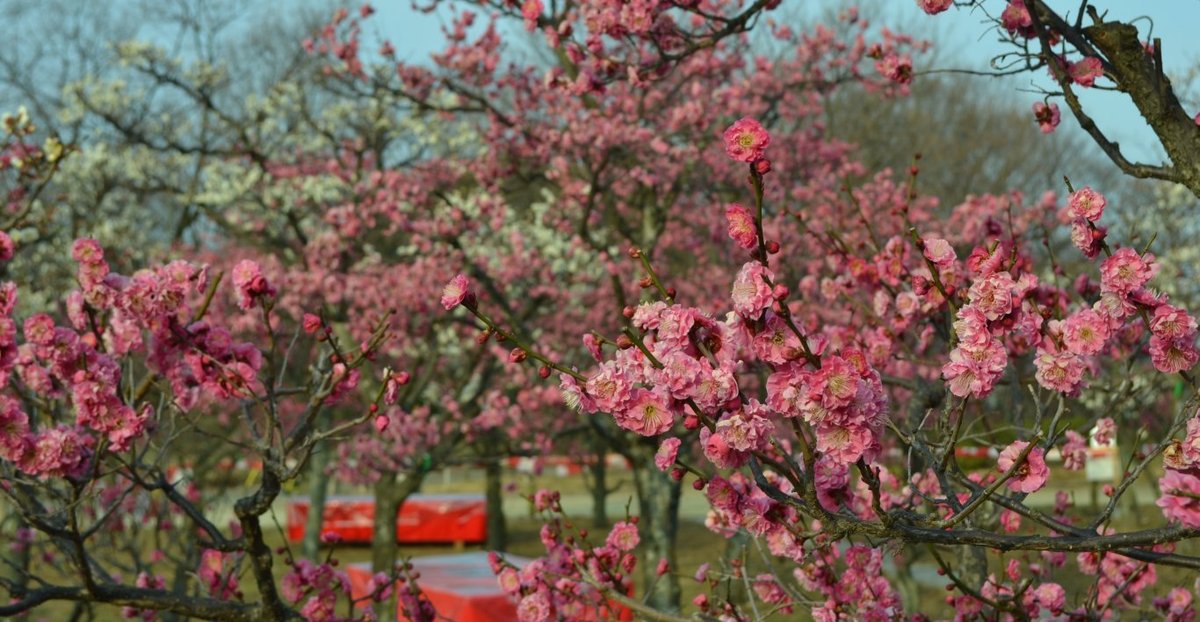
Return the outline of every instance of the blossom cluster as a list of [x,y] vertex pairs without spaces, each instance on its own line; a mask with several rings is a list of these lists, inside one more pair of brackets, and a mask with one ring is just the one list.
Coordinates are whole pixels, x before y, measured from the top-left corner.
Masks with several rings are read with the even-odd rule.
[[[677,479],[692,471],[712,506],[706,525],[727,536],[743,530],[765,542],[772,554],[795,561],[800,586],[826,595],[828,601],[811,613],[819,619],[835,619],[845,611],[888,617],[899,611],[898,597],[879,571],[880,553],[863,547],[840,559],[838,548],[798,535],[809,477],[820,510],[871,520],[925,498],[951,523],[973,495],[958,491],[956,505],[935,472],[916,473],[908,483],[884,468],[873,468],[882,451],[889,401],[878,365],[889,366],[889,346],[871,347],[871,338],[848,339],[834,330],[808,330],[783,279],[769,264],[779,246],[763,238],[762,208],[730,203],[723,209],[728,236],[753,257],[736,274],[728,299],[730,311],[720,318],[676,301],[645,262],[644,288],[656,287],[664,296],[624,309],[629,328],[618,339],[584,338],[598,365],[587,375],[563,372],[560,384],[570,403],[590,415],[609,413],[620,428],[659,440],[654,465]],[[1105,251],[1098,285],[1079,285],[1079,293],[1095,302],[1071,312],[1071,293],[1041,279],[1014,232],[1005,238],[998,224],[990,224],[964,261],[948,239],[913,237],[917,255],[909,255],[900,237],[877,246],[875,264],[849,262],[852,276],[882,289],[909,283],[912,291],[895,292],[895,330],[904,330],[916,318],[951,309],[949,351],[941,372],[951,395],[982,400],[988,397],[1014,360],[1027,355],[1040,387],[1066,397],[1078,396],[1102,356],[1123,357],[1146,330],[1151,364],[1162,373],[1188,371],[1195,363],[1196,322],[1186,312],[1146,289],[1156,270],[1153,256],[1126,247],[1111,251],[1099,224],[1107,204],[1103,195],[1087,187],[1071,195],[1065,211],[1080,250],[1091,257]],[[1004,484],[1007,491],[1024,495],[1042,490],[1051,476],[1040,432],[1031,440],[1011,440],[998,453],[993,472],[972,472],[967,478],[976,487]],[[1015,599],[1028,615],[1062,615],[1066,609],[1064,588],[1041,578],[1033,590],[1019,584],[1020,569],[1009,565],[1008,580],[989,579],[978,596],[954,597],[965,613]],[[1190,450],[1176,449],[1178,465],[1163,482],[1161,505],[1168,519],[1196,525],[1200,479],[1190,473]],[[770,136],[752,118],[735,122],[725,134],[726,156],[750,166],[751,184],[762,184]],[[1155,575],[1124,555],[1096,555],[1102,601],[1124,588],[1128,599],[1155,582]],[[1069,428],[1059,432],[1065,469],[1081,469],[1087,458],[1087,439]],[[785,607],[792,604],[773,578],[757,581],[761,600]],[[770,468],[750,478],[741,471],[762,461],[791,463],[803,471],[787,477]],[[447,286],[447,309],[459,305],[470,293],[461,276]],[[1005,532],[1020,531],[1022,515],[1005,509],[999,519]],[[1114,430],[1111,418],[1100,420],[1094,440],[1107,444]],[[716,471],[707,474],[686,462],[695,451]],[[835,285],[826,281],[819,288],[801,283],[801,292],[834,292]],[[875,313],[882,315],[890,306],[882,291],[875,296]],[[541,597],[525,594],[532,610],[542,611]],[[1047,562],[1061,566],[1066,556],[1054,552]],[[1087,231],[1087,247],[1079,244],[1079,230]],[[711,604],[703,597],[695,603],[705,611]],[[855,589],[869,585],[870,598]],[[759,383],[747,371],[760,369]],[[817,519],[810,535],[822,531]]]
[[31,476],[80,477],[92,464],[92,453],[101,438],[107,451],[126,452],[153,422],[153,409],[150,404],[132,405],[124,399],[120,358],[133,352],[145,352],[152,369],[167,376],[181,388],[176,397],[183,403],[196,400],[201,386],[220,396],[252,383],[259,359],[257,349],[232,343],[227,330],[191,321],[187,300],[207,288],[207,272],[186,262],[176,262],[128,277],[111,272],[100,247],[93,240],[81,239],[73,247],[81,289],[70,294],[66,301],[70,326],[59,326],[49,314],[33,314],[22,323],[23,344],[17,341],[17,324],[12,315],[18,292],[11,282],[2,287],[0,370],[6,377],[14,370],[24,388],[45,399],[63,399],[71,405],[75,421],[44,422],[34,428],[15,394],[0,393],[3,457]]
[[1168,520],[1175,521],[1189,527],[1200,528],[1200,416],[1194,416],[1187,421],[1184,441],[1173,440],[1164,451],[1164,459],[1165,473],[1158,483],[1162,494],[1156,502]]
[[639,543],[636,517],[614,524],[601,544],[593,544],[586,529],[576,528],[562,516],[558,492],[543,489],[536,492],[532,498],[536,511],[552,517],[540,530],[540,539],[547,554],[519,567],[493,552],[489,554],[489,561],[502,589],[508,594],[518,599],[517,611],[520,622],[546,622],[559,619],[603,619],[620,609],[610,603],[604,593],[629,594],[632,589],[632,575],[638,561],[634,551]]
[[305,620],[329,622],[340,622],[345,619],[336,615],[335,606],[339,597],[349,593],[350,581],[346,574],[335,569],[334,565],[328,562],[318,563],[308,560],[300,559],[294,561],[286,574],[281,578],[280,591],[284,598],[290,602],[298,604],[304,601],[299,611]]

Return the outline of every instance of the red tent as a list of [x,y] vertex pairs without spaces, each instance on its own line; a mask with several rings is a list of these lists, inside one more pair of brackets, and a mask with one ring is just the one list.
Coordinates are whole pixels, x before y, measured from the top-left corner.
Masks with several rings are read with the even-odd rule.
[[[458,494],[428,495],[418,494],[410,497],[402,506],[397,523],[397,538],[400,543],[483,543],[486,539],[486,508],[484,496],[477,494]],[[338,533],[344,542],[370,543],[372,539],[375,502],[372,496],[330,496],[325,507],[322,531]],[[302,539],[310,505],[307,497],[293,497],[287,500],[287,531],[289,541],[297,542]]]
[[[411,558],[414,570],[421,573],[417,583],[434,606],[440,619],[455,622],[517,622],[516,601],[502,590],[488,562],[488,553],[480,551],[445,555]],[[356,599],[368,594],[366,587],[371,578],[370,564],[366,563],[348,564],[345,569],[351,581],[351,592]],[[578,622],[614,619],[598,611],[594,611]],[[505,554],[505,560],[518,567],[523,567],[530,559]],[[620,607],[615,618],[626,621],[632,619],[631,612]],[[401,614],[397,620],[407,620]]]
[[[440,619],[458,622],[516,622],[516,601],[501,590],[489,564],[486,552],[468,552],[468,553],[412,558],[414,569],[420,573],[418,584],[434,606]],[[366,585],[371,578],[370,565],[365,563],[347,565],[346,571],[350,578],[353,596],[359,598],[367,594]],[[517,565],[528,563],[528,559],[506,556],[509,561]]]

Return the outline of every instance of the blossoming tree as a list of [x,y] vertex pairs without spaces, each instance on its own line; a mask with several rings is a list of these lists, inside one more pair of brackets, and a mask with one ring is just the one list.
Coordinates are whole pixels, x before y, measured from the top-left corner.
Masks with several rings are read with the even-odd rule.
[[[328,119],[314,116],[302,84],[284,85],[235,113],[207,95],[219,80],[201,71],[201,86],[145,47],[130,50],[131,62],[213,114],[193,199],[215,270],[180,261],[122,278],[93,240],[74,245],[78,291],[67,295],[62,315],[13,320],[13,287],[5,289],[4,489],[25,525],[17,548],[70,559],[74,584],[38,575],[27,554],[1,584],[15,600],[0,613],[17,613],[48,600],[91,601],[223,619],[334,619],[343,582],[331,564],[282,556],[292,568],[277,586],[262,521],[284,481],[297,478],[319,441],[341,440],[346,476],[374,482],[420,481],[422,455],[447,456],[482,432],[519,423],[549,402],[551,376],[582,422],[610,439],[635,462],[640,508],[600,539],[565,518],[555,493],[537,493],[547,555],[520,569],[497,556],[493,568],[527,620],[572,619],[619,604],[653,620],[683,620],[674,534],[685,481],[710,502],[706,524],[717,536],[752,539],[758,553],[705,564],[693,576],[705,589],[690,605],[701,619],[761,619],[800,608],[819,619],[899,619],[907,606],[886,569],[920,556],[937,565],[959,619],[1106,618],[1141,606],[1175,621],[1194,618],[1191,591],[1162,585],[1159,575],[1200,567],[1188,539],[1200,534],[1200,429],[1194,380],[1196,321],[1160,277],[1152,235],[1133,241],[1115,228],[1108,197],[1078,180],[1062,196],[979,195],[945,206],[921,193],[921,159],[904,174],[868,170],[818,122],[827,93],[856,87],[900,96],[912,87],[912,53],[924,46],[845,11],[838,26],[801,33],[767,19],[778,3],[549,3],[483,3],[494,19],[481,27],[470,12],[455,12],[447,49],[428,66],[396,61],[386,41],[373,61],[361,48],[361,27],[372,11],[342,12],[305,47],[330,60],[328,89],[347,99]],[[205,433],[262,458],[262,477],[235,506],[236,526],[221,528],[166,470],[183,439]],[[189,549],[146,559],[101,558],[96,539],[135,512],[142,499],[191,533]],[[1098,507],[1086,508],[1054,484],[1087,465],[1089,444],[1106,445],[1123,428],[1137,445]],[[430,156],[396,143],[396,109],[427,111],[473,136],[471,145]],[[137,124],[92,102],[90,109],[127,135],[185,154],[196,129]],[[555,62],[545,69],[502,62],[504,19],[538,34]],[[1000,18],[1007,32],[1046,45],[1064,32],[1034,5],[1016,0]],[[1049,59],[1064,90],[1096,80],[1096,62]],[[751,58],[745,32],[754,27],[795,49],[782,59]],[[1150,489],[1163,516],[1152,526],[1128,520],[1127,499]],[[384,539],[373,596],[382,601],[391,589],[396,549]],[[393,590],[410,617],[433,618],[418,588]],[[1031,121],[1051,130],[1063,119],[1044,101]],[[220,305],[220,282],[232,283],[238,312]],[[1170,150],[1176,179],[1188,185],[1184,153]],[[373,360],[414,374],[364,373]],[[962,456],[972,446],[992,450],[979,466]],[[244,566],[258,596],[238,592]],[[920,1],[933,14],[952,2]],[[1155,130],[1178,137],[1171,118]],[[1135,431],[1125,413],[1144,415]]]
[[[151,617],[159,611],[217,619],[332,619],[336,599],[345,592],[345,583],[328,564],[295,563],[277,584],[276,554],[265,541],[266,519],[284,484],[298,476],[315,442],[367,419],[315,426],[317,410],[346,392],[348,382],[390,338],[383,316],[361,349],[344,349],[333,338],[310,350],[281,345],[292,332],[273,310],[278,292],[253,261],[238,262],[226,278],[199,264],[177,261],[124,275],[113,271],[97,241],[81,237],[66,251],[77,265],[77,289],[63,293],[60,319],[46,313],[15,315],[21,291],[11,282],[3,284],[0,413],[0,467],[6,511],[20,523],[0,585],[8,596],[0,615],[15,616],[49,601],[73,602],[82,612],[100,603],[123,607],[125,617]],[[199,490],[180,475],[180,446],[204,437],[238,445],[245,454],[263,461],[259,479],[235,502],[229,525],[222,525]],[[12,172],[14,157],[22,157],[17,178],[49,180],[58,151],[32,153],[6,141],[1,172]],[[233,299],[262,342],[261,346],[237,339],[228,324],[210,320],[210,310]],[[6,117],[6,137],[23,136],[26,123],[19,117]],[[309,367],[298,385],[283,381],[288,366]],[[7,234],[0,234],[6,263],[14,257],[14,244]],[[248,598],[242,587],[247,575],[256,596]],[[137,545],[151,537],[153,549],[145,552]],[[243,431],[238,436],[222,433],[231,427]]]
[[[331,473],[374,489],[376,500],[375,567],[386,573],[398,559],[394,536],[397,510],[432,468],[462,460],[501,458],[486,446],[527,453],[544,453],[573,422],[553,415],[560,402],[551,384],[498,373],[511,348],[488,340],[464,348],[462,323],[433,312],[443,281],[463,266],[488,287],[487,299],[497,304],[507,322],[532,326],[562,342],[567,328],[590,311],[581,302],[589,284],[603,277],[603,263],[561,231],[561,221],[538,189],[515,188],[495,195],[480,191],[468,168],[446,154],[476,149],[470,128],[420,117],[391,95],[330,91],[314,102],[301,82],[280,82],[268,93],[231,108],[206,95],[216,68],[169,61],[158,47],[128,44],[122,48],[133,71],[151,84],[173,88],[213,118],[202,137],[194,137],[193,118],[182,112],[173,134],[118,105],[139,97],[136,90],[122,83],[91,83],[76,87],[79,108],[136,144],[146,140],[172,164],[199,151],[197,183],[173,189],[193,216],[187,232],[205,242],[192,252],[218,266],[228,266],[241,257],[261,257],[265,272],[282,290],[276,307],[316,331],[338,335],[349,342],[365,342],[377,327],[365,318],[388,315],[388,330],[405,338],[391,341],[381,354],[413,371],[413,381],[391,407],[378,410],[370,423],[326,442],[311,460],[310,558],[314,556],[327,477]],[[376,393],[378,379],[352,376],[355,390],[317,416],[331,421],[356,420]],[[487,488],[494,535],[503,536],[498,477]],[[516,205],[516,194],[535,201]],[[505,443],[478,442],[503,436]],[[169,177],[168,165],[156,174]]]
[[[1130,369],[1136,352],[1147,352],[1146,373],[1187,375],[1197,360],[1192,316],[1147,287],[1157,270],[1148,250],[1111,245],[1100,222],[1106,200],[1092,189],[1070,190],[1070,204],[1060,212],[1051,198],[1026,208],[1019,197],[977,197],[956,208],[944,226],[914,190],[919,168],[914,165],[907,187],[882,180],[843,203],[857,227],[849,228],[811,203],[772,210],[770,171],[791,169],[765,156],[772,137],[754,119],[742,119],[725,131],[727,156],[746,164],[751,208],[729,203],[723,210],[733,242],[752,254],[732,284],[732,313],[678,304],[684,283],[655,272],[647,250],[629,250],[658,300],[626,308],[624,334],[599,340],[616,350],[588,375],[560,364],[565,390],[588,413],[610,413],[623,428],[661,441],[663,470],[693,471],[714,504],[710,524],[726,533],[744,529],[764,539],[774,554],[798,563],[796,584],[766,574],[762,598],[776,606],[812,601],[803,590],[822,595],[813,615],[895,616],[900,602],[889,587],[839,577],[839,564],[856,577],[878,577],[882,551],[862,548],[844,558],[831,542],[854,536],[928,545],[957,591],[959,610],[1029,616],[1064,611],[1065,589],[1045,579],[1038,558],[1010,561],[1006,576],[989,575],[983,549],[1047,551],[1046,564],[1062,565],[1066,551],[1080,551],[1080,570],[1099,577],[1075,611],[1104,611],[1138,601],[1160,566],[1196,567],[1194,557],[1172,553],[1170,544],[1193,536],[1189,466],[1178,439],[1196,412],[1192,400],[1131,400],[1124,377],[1085,379],[1085,370]],[[1083,467],[1088,436],[1107,444],[1114,425],[1080,400],[1087,386],[1133,407],[1168,407],[1175,413],[1155,429],[1158,440],[1139,451],[1101,509],[1086,520],[1072,512],[1070,496],[1060,495],[1049,514],[1025,502],[1047,482],[1046,453],[1056,448],[1067,470]],[[607,549],[551,538],[547,544],[565,583],[546,579],[541,565],[508,585],[527,600],[534,616],[572,598],[572,585],[602,583],[618,597],[623,584],[616,570],[560,563],[578,545],[603,558]],[[1120,500],[1165,452],[1168,470],[1159,487],[1167,526],[1119,534],[1110,524]],[[1062,268],[1053,255],[1038,256],[1030,245],[1052,234],[1060,217],[1082,257],[1102,260],[1099,283],[1081,277],[1070,290],[1056,283]],[[955,449],[984,430],[1002,403],[1008,430],[992,474],[959,467]],[[730,602],[716,604],[703,597],[696,605],[730,615],[750,615]],[[770,228],[780,214],[800,221],[798,236]],[[905,75],[890,58],[879,70],[903,83]],[[504,330],[471,302],[467,307],[491,330]],[[959,551],[955,565],[943,561],[939,545]],[[1022,519],[1036,524],[1037,533],[1016,535]],[[470,301],[460,280],[450,302]],[[885,447],[904,456],[899,465],[886,460]],[[694,466],[695,453],[703,454],[706,467]],[[680,446],[694,452],[680,461]]]
[[[465,163],[485,189],[500,191],[521,179],[546,186],[557,203],[561,230],[572,233],[581,247],[608,259],[610,288],[590,292],[584,302],[593,314],[589,324],[611,339],[628,320],[618,312],[637,298],[638,285],[625,278],[615,259],[632,243],[649,255],[671,257],[689,276],[676,283],[679,293],[712,301],[721,297],[718,275],[725,275],[729,251],[709,242],[721,225],[721,214],[707,209],[713,194],[739,186],[738,179],[713,156],[712,125],[696,97],[707,93],[723,108],[741,100],[777,116],[788,131],[777,140],[791,145],[780,165],[811,172],[787,190],[795,196],[838,197],[842,177],[866,173],[847,156],[850,146],[826,139],[814,119],[820,111],[820,95],[848,85],[899,94],[907,87],[909,38],[886,31],[875,33],[851,11],[840,18],[851,42],[842,41],[830,27],[805,35],[780,26],[772,32],[779,41],[795,45],[795,52],[778,61],[746,64],[747,43],[736,36],[767,5],[757,4],[742,11],[731,5],[719,5],[730,16],[727,24],[704,23],[694,30],[659,9],[627,10],[601,6],[545,8],[534,2],[521,9],[506,7],[499,12],[538,33],[556,53],[557,64],[540,77],[531,67],[503,65],[499,18],[481,26],[472,12],[455,13],[447,49],[434,57],[434,67],[390,60],[394,52],[385,41],[378,57],[361,50],[362,22],[372,14],[368,7],[357,18],[343,12],[310,43],[315,51],[329,54],[350,87],[373,93],[382,89],[416,105],[454,115],[476,127],[487,148]],[[609,438],[633,463],[646,550],[655,566],[659,559],[673,560],[680,482],[652,467],[657,445],[633,434]],[[648,571],[643,584],[665,608],[679,601],[679,583],[675,575],[660,578]],[[593,335],[585,338],[594,355],[604,340]],[[638,43],[626,47],[624,34],[631,34]],[[663,48],[649,43],[661,36]],[[388,61],[381,68],[372,58]]]
[[[680,304],[664,287],[655,300],[627,310],[632,326],[590,376],[559,365],[564,389],[585,413],[611,413],[620,426],[661,442],[657,463],[662,469],[693,473],[713,505],[708,524],[718,532],[750,531],[778,558],[796,563],[794,577],[759,574],[757,596],[767,607],[813,602],[814,617],[893,618],[901,613],[899,596],[879,573],[884,551],[856,544],[844,552],[836,543],[860,538],[927,545],[959,596],[950,597],[959,614],[1033,616],[1100,611],[1138,603],[1161,567],[1196,568],[1196,558],[1173,552],[1173,544],[1197,534],[1193,445],[1200,430],[1196,399],[1180,400],[1161,427],[1162,436],[1140,452],[1094,515],[1076,512],[1070,494],[1058,491],[1050,513],[1029,502],[1048,482],[1047,451],[1058,450],[1066,470],[1083,468],[1088,434],[1107,444],[1113,433],[1112,420],[1089,415],[1077,398],[1086,390],[1119,388],[1084,376],[1114,357],[1126,368],[1136,357],[1161,374],[1180,374],[1189,383],[1197,360],[1195,319],[1147,288],[1157,269],[1151,253],[1110,245],[1100,224],[1107,201],[1090,187],[1074,191],[1065,210],[1078,251],[1099,261],[1100,286],[1073,292],[1040,280],[1024,239],[1031,219],[959,231],[979,239],[965,260],[906,192],[871,228],[883,245],[864,239],[827,241],[812,233],[793,252],[763,234],[764,187],[769,181],[768,132],[753,119],[741,119],[725,132],[726,154],[746,168],[754,209],[733,205],[726,210],[732,243],[753,252],[732,283],[730,314]],[[509,585],[543,614],[573,599],[572,584],[599,585],[621,599],[620,575],[614,568],[571,565],[546,578],[547,567],[580,546],[602,559],[618,559],[571,539],[549,539],[550,558]],[[1164,526],[1125,532],[1111,524],[1118,502],[1160,456],[1167,470],[1159,484]],[[954,449],[987,423],[998,403],[1017,411],[1002,420],[1012,424],[992,472],[962,469]],[[1043,569],[1066,564],[1065,552],[1078,552],[1078,570],[1098,576],[1093,588],[1068,605],[1064,588]],[[983,552],[974,546],[1029,553],[1010,558],[1003,577],[967,557],[948,563],[938,549]],[[790,288],[785,258],[810,255],[808,244],[830,244],[829,255],[804,276],[813,284]],[[499,331],[471,298],[462,277],[446,290],[481,321]],[[751,612],[715,597],[695,600],[701,611],[748,617]],[[656,284],[667,282],[636,248],[631,252]],[[857,301],[862,315],[835,311],[834,301]],[[976,218],[981,205],[965,204],[958,218]],[[1045,205],[1031,215],[1052,218],[1054,205]]]

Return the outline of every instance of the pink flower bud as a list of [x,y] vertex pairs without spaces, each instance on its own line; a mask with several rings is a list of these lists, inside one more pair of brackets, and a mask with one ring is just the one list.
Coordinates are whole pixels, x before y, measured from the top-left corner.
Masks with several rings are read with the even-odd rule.
[[342,535],[333,531],[325,531],[321,533],[320,539],[323,544],[336,544],[342,542]]
[[912,276],[912,283],[913,291],[919,296],[925,296],[929,292],[931,285],[930,281],[924,277],[920,276]]

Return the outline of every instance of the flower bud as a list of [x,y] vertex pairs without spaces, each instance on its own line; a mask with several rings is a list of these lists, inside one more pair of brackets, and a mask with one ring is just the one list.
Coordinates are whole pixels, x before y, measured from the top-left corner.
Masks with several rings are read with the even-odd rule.
[[616,344],[618,348],[623,350],[628,349],[634,346],[634,344],[630,338],[626,335],[621,335],[616,339]]
[[756,161],[753,164],[755,172],[760,175],[764,175],[768,173],[772,170],[772,166],[769,160],[764,158]]
[[538,373],[541,378],[544,379],[548,378],[551,373],[550,367],[544,365],[539,368]]
[[517,363],[523,362],[527,357],[527,353],[523,349],[519,348],[515,348],[509,353],[509,358],[510,362]]
[[623,316],[628,319],[632,319],[636,311],[635,307],[629,306],[625,306],[622,311]]
[[694,481],[692,485],[695,490],[699,491],[704,489],[706,485],[706,480],[703,478],[699,478]]
[[320,539],[323,544],[336,544],[342,542],[342,537],[340,533],[330,531],[321,532]]
[[639,281],[639,286],[644,289],[651,287],[653,283],[653,281],[648,275]]
[[780,244],[776,241],[772,240],[767,242],[765,246],[768,253],[773,255],[780,253]]
[[776,284],[773,289],[772,295],[777,301],[781,301],[787,298],[789,293],[789,289],[784,285],[780,284]]

